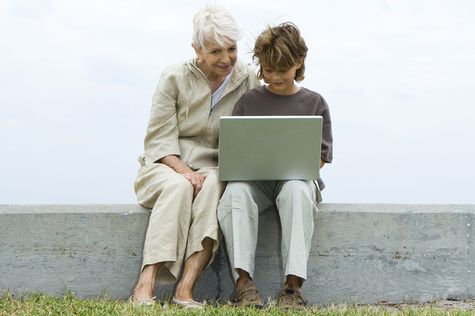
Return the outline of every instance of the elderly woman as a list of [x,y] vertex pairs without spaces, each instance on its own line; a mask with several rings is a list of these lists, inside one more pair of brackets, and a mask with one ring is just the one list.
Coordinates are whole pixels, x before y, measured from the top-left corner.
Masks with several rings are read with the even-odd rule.
[[194,300],[193,289],[201,272],[211,260],[218,247],[218,224],[216,214],[217,206],[224,187],[217,179],[217,155],[219,116],[230,115],[236,102],[244,93],[258,84],[256,76],[249,67],[237,61],[237,41],[240,37],[240,32],[233,17],[224,9],[208,6],[196,13],[193,20],[193,47],[196,53],[195,59],[168,67],[163,72],[154,96],[148,127],[144,143],[145,151],[139,159],[141,165],[135,185],[135,189],[139,203],[145,207],[152,209],[145,240],[142,269],[133,294],[134,303],[149,304],[154,302],[153,294],[156,280],[160,283],[172,283],[176,281],[184,260],[184,271],[177,285],[172,302],[185,307],[200,307],[200,303]]

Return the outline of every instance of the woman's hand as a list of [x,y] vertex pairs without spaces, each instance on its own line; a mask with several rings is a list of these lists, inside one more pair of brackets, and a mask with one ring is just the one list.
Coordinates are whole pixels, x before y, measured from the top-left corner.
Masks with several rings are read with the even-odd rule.
[[190,169],[190,172],[185,173],[181,173],[192,185],[194,189],[194,198],[198,194],[202,187],[205,177],[202,175],[195,172]]
[[198,194],[202,187],[205,177],[199,173],[195,172],[179,158],[174,155],[170,155],[162,158],[159,162],[164,164],[171,168],[186,178],[192,185],[194,189],[194,198]]

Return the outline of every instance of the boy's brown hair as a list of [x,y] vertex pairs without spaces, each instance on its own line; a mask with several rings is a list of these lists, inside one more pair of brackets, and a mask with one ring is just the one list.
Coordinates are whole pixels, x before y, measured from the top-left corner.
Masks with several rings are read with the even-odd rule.
[[295,80],[300,81],[304,79],[305,65],[305,59],[308,49],[303,38],[301,37],[300,32],[296,25],[290,22],[285,22],[275,27],[269,27],[260,34],[257,39],[254,48],[253,58],[259,66],[258,78],[263,80],[262,69],[263,65],[277,71],[285,71],[299,63],[303,65],[296,71]]

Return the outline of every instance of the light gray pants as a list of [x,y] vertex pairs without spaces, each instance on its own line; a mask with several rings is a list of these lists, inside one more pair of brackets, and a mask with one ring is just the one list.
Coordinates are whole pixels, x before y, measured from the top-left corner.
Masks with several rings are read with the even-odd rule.
[[314,225],[314,214],[317,210],[316,204],[320,197],[319,189],[313,181],[289,180],[287,181],[263,181],[229,182],[219,204],[218,211],[218,220],[226,242],[228,254],[235,280],[238,276],[235,269],[242,269],[249,273],[252,279],[254,276],[255,256],[258,232],[258,220],[259,214],[270,206],[275,205],[279,213],[282,231],[281,251],[285,277],[290,274],[306,279],[307,275],[307,263],[310,251]]

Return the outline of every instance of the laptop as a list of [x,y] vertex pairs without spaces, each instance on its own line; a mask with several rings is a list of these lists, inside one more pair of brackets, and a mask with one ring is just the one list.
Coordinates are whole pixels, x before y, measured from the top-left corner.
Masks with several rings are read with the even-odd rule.
[[224,181],[253,180],[316,180],[319,176],[321,149],[322,128],[323,120],[321,116],[224,116],[220,118],[219,135],[219,154],[218,158],[219,180]]

